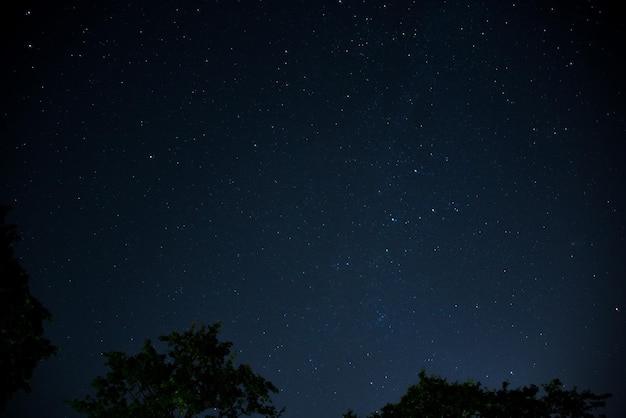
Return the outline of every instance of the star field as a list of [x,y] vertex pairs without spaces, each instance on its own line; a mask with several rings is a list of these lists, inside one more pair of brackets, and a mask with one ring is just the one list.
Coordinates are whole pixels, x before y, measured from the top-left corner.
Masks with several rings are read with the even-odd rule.
[[381,3],[343,0],[331,2],[132,2],[124,5],[69,1],[62,7],[34,3],[17,6],[3,20],[1,197],[23,238],[16,251],[31,278],[31,291],[54,315],[46,334],[62,351],[35,371],[32,395],[17,394],[4,413],[8,417],[49,416],[78,417],[61,399],[85,396],[92,378],[105,372],[102,351],[138,352],[144,339],[187,328],[192,321],[224,323],[220,338],[233,342],[240,359],[281,389],[275,403],[286,406],[286,417],[340,416],[350,407],[362,416],[400,398],[422,368],[452,380],[475,379],[494,389],[507,379],[515,386],[561,379],[566,385],[614,394],[605,413],[616,417],[626,406],[620,376],[626,373],[624,328],[626,227],[624,65],[624,14],[609,2],[503,2],[443,1]]

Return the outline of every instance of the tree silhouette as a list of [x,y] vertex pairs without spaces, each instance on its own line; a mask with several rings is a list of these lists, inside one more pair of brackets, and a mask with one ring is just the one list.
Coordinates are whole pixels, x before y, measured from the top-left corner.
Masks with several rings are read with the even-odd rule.
[[13,394],[19,389],[30,392],[30,381],[33,371],[40,361],[50,357],[58,350],[47,339],[43,338],[43,320],[51,321],[51,313],[35,298],[30,293],[28,282],[29,277],[14,255],[13,244],[20,240],[15,225],[6,223],[5,218],[10,208],[6,206],[0,206],[0,389],[0,408],[4,407]]
[[[536,385],[532,385],[510,390],[508,382],[504,382],[501,389],[496,391],[483,388],[479,382],[468,381],[464,383],[455,382],[449,383],[446,379],[436,376],[427,376],[424,369],[419,374],[419,383],[408,388],[407,392],[397,404],[388,403],[378,412],[371,413],[367,418],[446,417],[454,418],[465,417],[496,418],[525,417],[548,418],[557,416],[563,418],[592,418],[597,416],[591,413],[594,409],[603,407],[610,394],[596,394],[588,390],[579,393],[576,387],[568,391],[563,390],[563,385],[557,378],[542,386],[543,394],[538,397],[540,390]],[[350,410],[342,416],[348,418],[359,418]]]
[[95,396],[67,401],[73,408],[93,418],[115,417],[120,418],[177,417],[191,418],[203,413],[202,417],[235,418],[244,415],[258,414],[268,417],[278,417],[283,413],[273,405],[269,394],[279,392],[273,384],[251,370],[250,365],[244,364],[235,367],[233,363],[234,357],[231,353],[232,342],[218,342],[217,334],[221,325],[217,323],[209,327],[201,326],[197,329],[194,322],[188,331],[181,334],[174,332],[158,339],[168,344],[167,354],[158,354],[151,341],[146,340],[140,353],[132,357],[120,352],[105,352],[106,365],[112,370],[104,377],[96,377],[91,384],[96,390]]

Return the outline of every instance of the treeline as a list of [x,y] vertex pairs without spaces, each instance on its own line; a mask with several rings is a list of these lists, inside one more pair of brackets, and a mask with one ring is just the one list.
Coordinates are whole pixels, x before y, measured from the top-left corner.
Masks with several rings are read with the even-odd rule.
[[[259,415],[269,418],[279,418],[285,411],[273,404],[272,395],[279,391],[272,383],[255,373],[248,364],[235,365],[230,343],[218,340],[219,323],[207,327],[193,323],[183,334],[176,332],[158,338],[167,345],[166,353],[158,353],[150,339],[146,340],[140,352],[132,356],[116,351],[103,353],[109,371],[106,376],[98,376],[92,381],[93,394],[66,402],[76,410],[91,418],[175,418],[209,417],[220,418],[236,418],[246,415]],[[412,385],[397,404],[389,403],[366,418],[460,417],[493,418],[508,417],[558,417],[582,418],[595,417],[593,411],[604,406],[611,394],[596,394],[588,390],[565,390],[558,379],[538,387],[534,385],[511,389],[506,381],[499,390],[488,390],[476,382],[448,382],[443,377],[429,376],[422,370],[417,384]],[[57,350],[43,335],[43,322],[51,320],[51,313],[29,292],[29,277],[14,255],[13,246],[19,239],[15,226],[4,222],[8,207],[0,207],[0,411],[18,389],[30,391],[30,379],[37,364],[55,354]],[[350,409],[343,418],[358,418]]]
[[[423,369],[419,374],[419,383],[409,387],[406,393],[397,404],[389,403],[377,411],[370,414],[367,418],[445,417],[507,418],[512,417],[523,417],[546,418],[558,416],[575,418],[604,417],[604,415],[594,415],[593,411],[604,406],[611,394],[596,394],[588,390],[579,391],[576,387],[570,390],[565,390],[560,380],[555,379],[546,384],[541,385],[541,389],[534,384],[514,389],[509,389],[509,383],[505,381],[500,390],[491,390],[482,386],[480,382],[467,381],[463,383],[449,382],[444,378],[436,376],[428,376]],[[347,418],[358,418],[351,409],[342,417]]]

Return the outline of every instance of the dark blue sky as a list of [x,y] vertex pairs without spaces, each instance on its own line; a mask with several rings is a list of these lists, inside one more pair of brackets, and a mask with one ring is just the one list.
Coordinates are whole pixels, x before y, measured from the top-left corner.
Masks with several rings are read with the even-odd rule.
[[624,348],[626,255],[624,13],[610,3],[591,1],[476,2],[472,1],[344,2],[134,2],[124,5],[70,1],[64,6],[22,4],[2,18],[1,203],[14,206],[10,216],[24,239],[16,249],[31,277],[31,290],[54,315],[47,334],[62,352],[36,369],[32,395],[17,395],[7,409],[6,417],[78,417],[60,400],[86,395],[92,378],[104,372],[102,351],[138,352],[144,339],[187,328],[192,321],[223,322],[222,339],[234,342],[238,357],[282,389],[275,402],[288,408],[285,417],[340,417],[349,407],[363,415],[400,398],[421,368],[452,380],[475,379],[494,389],[507,379],[515,386],[561,378],[567,386],[614,392],[607,412],[616,416],[626,408]]

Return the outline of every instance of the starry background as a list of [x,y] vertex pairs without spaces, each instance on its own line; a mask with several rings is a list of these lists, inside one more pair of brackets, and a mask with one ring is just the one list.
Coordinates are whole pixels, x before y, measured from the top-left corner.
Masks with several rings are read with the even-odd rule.
[[560,377],[567,385],[615,393],[606,412],[615,416],[626,408],[624,315],[626,259],[624,13],[613,3],[590,1],[479,2],[475,1],[365,2],[344,0],[312,2],[158,1],[110,2],[68,1],[61,5],[21,2],[2,16],[1,200],[14,207],[10,216],[23,238],[16,251],[31,277],[31,290],[54,315],[46,334],[62,351],[35,370],[32,395],[16,394],[4,417],[78,417],[61,399],[85,396],[92,378],[105,372],[102,351],[138,352],[144,339],[187,328],[193,320],[224,323],[220,339],[234,342],[240,359],[282,389],[275,402],[287,408],[287,417],[339,416],[349,408],[363,415],[400,398],[421,368],[452,380],[475,379],[494,389],[507,379],[514,387]]

